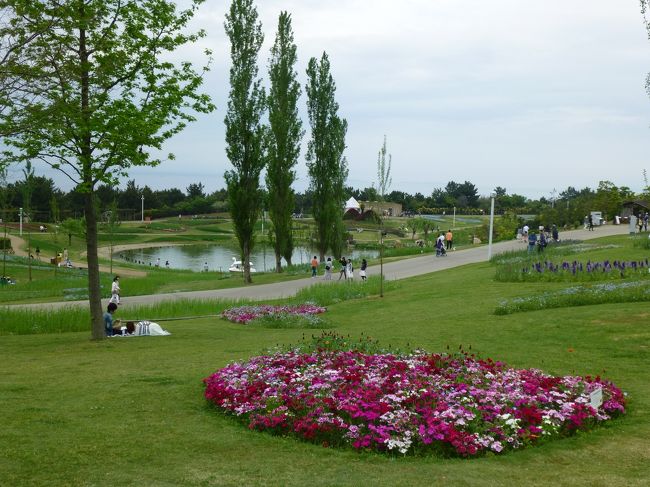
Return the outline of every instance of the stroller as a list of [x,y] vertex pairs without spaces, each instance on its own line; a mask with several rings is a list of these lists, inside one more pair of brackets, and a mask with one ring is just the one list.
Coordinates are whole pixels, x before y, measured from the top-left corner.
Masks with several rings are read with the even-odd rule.
[[441,239],[437,239],[435,244],[436,250],[436,257],[441,257],[446,256],[446,251],[444,241]]

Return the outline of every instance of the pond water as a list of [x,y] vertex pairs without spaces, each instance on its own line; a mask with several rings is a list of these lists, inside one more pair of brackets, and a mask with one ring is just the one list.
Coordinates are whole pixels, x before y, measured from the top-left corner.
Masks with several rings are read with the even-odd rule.
[[[207,261],[209,271],[227,271],[232,263],[233,257],[240,259],[238,248],[211,244],[203,244],[201,245],[185,245],[158,247],[124,250],[115,254],[116,258],[130,262],[140,263],[146,266],[155,266],[160,258],[160,267],[165,267],[165,263],[169,261],[169,268],[202,271]],[[251,262],[257,271],[273,271],[275,267],[275,260],[273,251],[271,247],[258,245],[251,256]],[[292,256],[292,264],[308,264],[313,256],[319,253],[304,247],[296,247]],[[364,258],[373,258],[378,256],[378,250],[355,250],[344,254],[356,262]],[[282,258],[282,265],[286,267],[286,262]]]

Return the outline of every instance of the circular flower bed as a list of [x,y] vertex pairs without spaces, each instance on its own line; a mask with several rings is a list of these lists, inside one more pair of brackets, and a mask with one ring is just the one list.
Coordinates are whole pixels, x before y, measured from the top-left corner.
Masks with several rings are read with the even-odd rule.
[[534,369],[517,370],[491,360],[481,360],[464,354],[448,355],[417,353],[411,355],[367,354],[356,351],[321,351],[311,353],[288,352],[256,357],[244,363],[233,363],[205,379],[205,397],[217,406],[244,419],[251,429],[268,430],[283,434],[291,433],[308,440],[328,445],[350,445],[355,448],[405,453],[432,450],[446,455],[475,456],[488,451],[499,453],[586,429],[625,412],[625,400],[621,391],[611,383],[596,377],[553,377]]
[[222,313],[222,317],[232,322],[246,324],[255,319],[267,316],[275,317],[290,316],[309,316],[324,313],[326,308],[312,304],[303,304],[299,305],[289,305],[281,306],[269,305],[243,306],[226,309]]

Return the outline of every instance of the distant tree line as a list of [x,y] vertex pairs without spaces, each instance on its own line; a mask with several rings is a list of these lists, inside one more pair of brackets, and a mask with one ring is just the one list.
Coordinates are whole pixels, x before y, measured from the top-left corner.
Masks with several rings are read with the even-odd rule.
[[[508,194],[506,188],[495,187],[495,210],[498,214],[509,213],[521,215],[536,215],[543,224],[578,225],[590,211],[602,211],[605,218],[610,219],[620,214],[623,202],[638,198],[650,201],[650,193],[636,194],[624,185],[619,187],[610,181],[601,181],[596,189],[586,187],[580,190],[570,186],[556,195],[534,199],[515,194]],[[183,190],[176,188],[154,190],[147,186],[138,186],[134,180],[129,180],[123,189],[106,185],[99,185],[96,191],[98,208],[103,213],[116,201],[121,220],[137,220],[141,218],[142,196],[144,196],[144,217],[161,218],[166,216],[225,213],[230,211],[227,190],[223,188],[208,193],[202,183],[192,183]],[[17,221],[19,207],[31,208],[33,221],[53,222],[71,218],[81,218],[83,214],[82,196],[76,191],[65,192],[56,187],[53,180],[42,176],[32,175],[27,179],[7,183],[3,190],[4,204],[7,221]],[[451,213],[455,206],[457,214],[488,214],[490,206],[490,196],[478,196],[475,185],[466,181],[462,186],[451,181],[444,190],[434,189],[429,197],[417,192],[413,194],[397,190],[385,194],[385,201],[401,204],[405,213],[413,215]],[[295,201],[292,212],[296,214],[312,215],[313,191],[295,192]],[[378,201],[377,190],[373,187],[361,189],[346,186],[345,191],[347,197],[351,196],[360,201]],[[462,193],[456,196],[446,190],[459,186],[472,190],[469,195]],[[269,194],[262,188],[263,209],[268,210],[270,202]],[[27,206],[24,199],[27,193],[32,200]],[[466,201],[472,205],[463,206]]]

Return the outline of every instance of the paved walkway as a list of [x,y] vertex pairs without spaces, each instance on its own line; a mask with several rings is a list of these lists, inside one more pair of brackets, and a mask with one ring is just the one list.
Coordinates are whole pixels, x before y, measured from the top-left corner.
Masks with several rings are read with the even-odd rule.
[[[195,291],[124,297],[121,305],[154,304],[158,302],[185,299],[201,299],[218,298],[228,300],[246,299],[263,300],[291,297],[299,290],[317,283],[326,282],[321,278],[313,279],[308,278],[297,280],[216,290]],[[462,250],[449,252],[446,257],[436,257],[431,253],[418,257],[409,258],[384,264],[384,274],[387,280],[398,280],[469,264],[487,261],[488,246],[483,245]],[[579,230],[563,232],[559,235],[563,239],[585,240],[612,235],[623,235],[628,233],[628,225],[606,225],[593,231]],[[494,243],[492,249],[493,255],[503,252],[527,248],[523,242],[516,240]],[[74,305],[88,305],[88,300],[83,301],[44,303],[25,305],[13,305],[17,307],[31,307],[56,308]],[[379,265],[368,267],[368,275],[379,275]],[[104,306],[108,300],[103,300]]]

